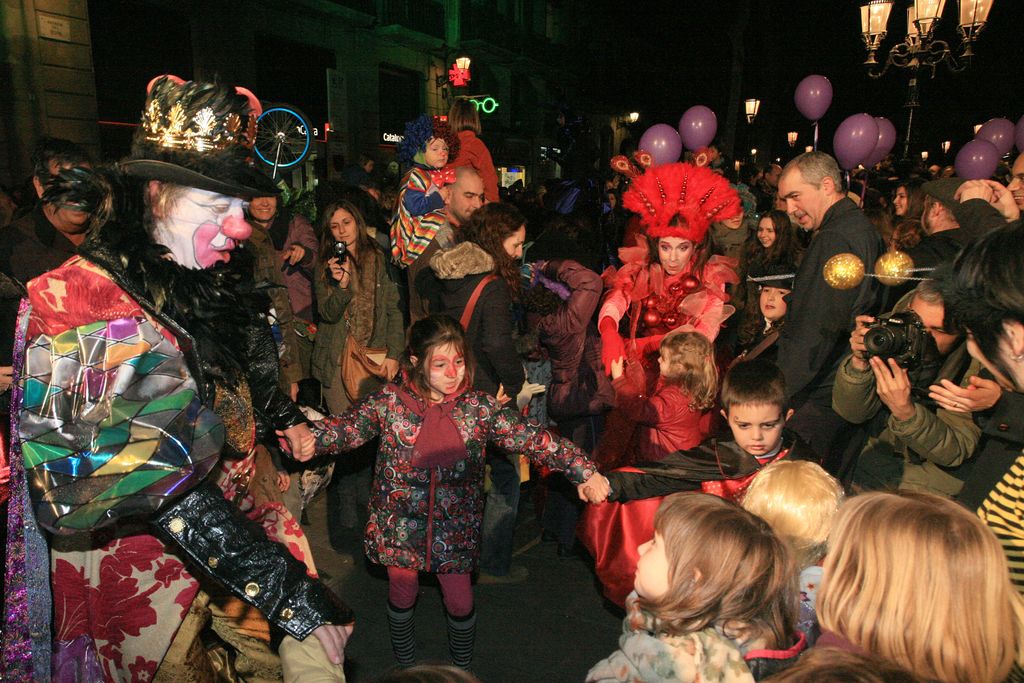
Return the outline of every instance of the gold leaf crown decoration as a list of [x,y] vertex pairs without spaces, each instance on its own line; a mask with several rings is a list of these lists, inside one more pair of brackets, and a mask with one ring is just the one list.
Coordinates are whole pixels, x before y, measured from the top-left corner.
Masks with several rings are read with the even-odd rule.
[[255,141],[259,106],[247,91],[227,92],[212,85],[187,82],[168,76],[155,80],[149,92],[149,100],[144,110],[141,125],[145,142],[167,149],[202,153],[227,150],[238,147],[251,150]]

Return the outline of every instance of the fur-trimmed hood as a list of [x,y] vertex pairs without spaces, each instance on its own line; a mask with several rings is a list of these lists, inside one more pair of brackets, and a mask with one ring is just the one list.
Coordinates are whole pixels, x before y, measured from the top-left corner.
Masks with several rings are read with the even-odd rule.
[[489,254],[473,242],[463,242],[450,249],[440,251],[434,254],[430,261],[430,266],[439,280],[459,280],[471,275],[493,272],[495,267],[494,260]]

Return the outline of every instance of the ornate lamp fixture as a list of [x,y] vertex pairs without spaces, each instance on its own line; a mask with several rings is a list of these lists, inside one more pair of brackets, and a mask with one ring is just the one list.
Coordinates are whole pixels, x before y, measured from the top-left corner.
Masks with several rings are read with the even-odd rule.
[[889,48],[879,69],[878,53],[887,34],[887,26],[895,0],[869,0],[861,5],[861,32],[868,54],[864,63],[871,78],[881,78],[890,68],[909,69],[907,98],[904,106],[909,109],[903,156],[908,157],[914,110],[919,106],[917,72],[922,67],[931,69],[930,77],[934,77],[937,67],[943,63],[951,72],[960,72],[967,68],[973,55],[973,44],[986,23],[995,0],[958,0],[958,33],[961,41],[954,50],[947,41],[935,37],[935,29],[942,17],[947,0],[912,0],[907,8],[907,32],[902,41]]
[[790,147],[794,147],[798,139],[798,131],[791,131],[787,133],[787,140]]

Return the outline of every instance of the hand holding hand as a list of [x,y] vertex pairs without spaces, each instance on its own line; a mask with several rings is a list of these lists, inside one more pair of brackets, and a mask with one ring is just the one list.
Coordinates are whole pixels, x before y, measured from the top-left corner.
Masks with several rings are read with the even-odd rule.
[[938,383],[929,387],[929,397],[936,401],[939,407],[952,412],[967,413],[987,410],[996,404],[1001,396],[1002,390],[997,382],[977,376],[972,376],[969,380],[969,387],[962,387],[945,378]]
[[876,379],[876,392],[881,400],[889,409],[894,418],[902,421],[910,419],[915,414],[915,408],[911,398],[911,386],[907,371],[891,358],[886,361],[876,356],[870,359],[870,365]]
[[869,370],[869,366],[866,355],[867,351],[863,341],[867,329],[875,320],[874,316],[864,315],[860,315],[855,318],[855,326],[850,338],[850,345],[852,353],[852,364],[855,369],[862,371]]
[[290,477],[288,473],[283,471],[277,471],[277,486],[280,492],[286,492],[290,487],[291,482]]
[[300,423],[283,430],[278,430],[277,434],[283,438],[285,449],[296,461],[305,462],[311,459],[315,454],[315,439],[308,425],[304,423]]
[[619,334],[615,324],[610,318],[604,318],[601,323],[600,328],[600,333],[602,345],[602,361],[606,374],[611,374],[612,362],[625,356],[625,348],[623,340]]
[[596,471],[587,481],[577,486],[578,494],[579,498],[584,501],[595,504],[599,504],[606,501],[611,491],[610,484],[605,476]]
[[292,266],[296,265],[302,261],[306,254],[306,250],[302,245],[294,244],[282,253],[282,260]]
[[344,650],[348,640],[354,628],[354,624],[341,625],[325,624],[314,630],[312,634],[319,640],[328,658],[333,664],[342,665],[344,661]]
[[623,375],[624,371],[624,359],[625,358],[621,357],[611,362],[611,377],[615,380],[619,379]]

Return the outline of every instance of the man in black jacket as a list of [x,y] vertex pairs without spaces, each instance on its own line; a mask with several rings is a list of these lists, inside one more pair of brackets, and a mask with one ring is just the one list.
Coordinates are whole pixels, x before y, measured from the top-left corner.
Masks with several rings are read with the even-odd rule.
[[788,211],[804,229],[815,232],[795,278],[793,292],[789,297],[787,319],[779,340],[779,364],[785,376],[788,394],[796,413],[789,426],[824,457],[824,468],[841,479],[852,472],[851,463],[842,454],[852,427],[831,409],[832,386],[838,364],[845,352],[849,335],[857,315],[874,313],[878,286],[874,278],[866,278],[854,288],[842,290],[828,286],[822,275],[825,264],[836,254],[853,253],[870,270],[882,251],[881,239],[866,216],[844,193],[840,171],[834,159],[823,152],[808,152],[797,157],[786,165],[779,183],[779,196],[786,201]]

